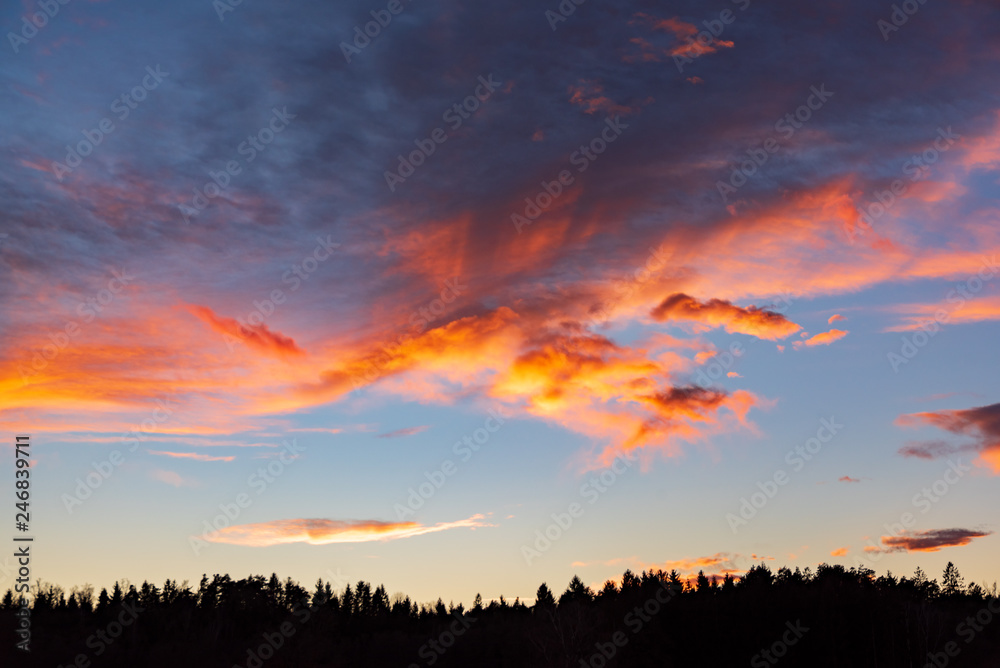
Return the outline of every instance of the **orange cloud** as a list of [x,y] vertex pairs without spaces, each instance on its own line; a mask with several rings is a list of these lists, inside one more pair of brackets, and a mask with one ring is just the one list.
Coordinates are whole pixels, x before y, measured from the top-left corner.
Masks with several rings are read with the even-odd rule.
[[[729,40],[720,40],[693,24],[685,22],[676,17],[661,19],[641,12],[636,14],[630,25],[647,24],[654,30],[670,34],[675,43],[670,48],[660,48],[639,37],[631,39],[630,42],[640,45],[641,56],[637,58],[630,56],[626,57],[626,61],[642,60],[647,61],[658,61],[662,58],[679,56],[693,59],[705,54],[715,53],[719,48],[734,48],[734,42]],[[707,39],[700,39],[703,35]]]
[[[180,404],[169,422],[156,425],[156,432],[186,439],[276,427],[271,414],[336,401],[359,387],[416,400],[450,403],[459,395],[496,398],[512,410],[549,420],[615,448],[640,447],[676,455],[681,441],[704,443],[714,433],[743,427],[747,409],[764,401],[746,392],[704,402],[694,393],[673,412],[649,397],[681,390],[691,361],[672,355],[681,345],[646,341],[626,347],[594,334],[593,305],[612,303],[610,319],[622,324],[642,320],[667,294],[715,295],[720,303],[766,303],[777,294],[804,298],[851,293],[882,283],[968,277],[981,267],[983,249],[1000,247],[1000,229],[984,214],[924,222],[901,202],[876,223],[880,232],[894,239],[895,249],[844,248],[843,229],[856,215],[867,185],[850,176],[804,189],[791,188],[779,198],[733,199],[729,212],[703,226],[679,225],[649,244],[660,245],[669,261],[642,283],[630,274],[627,291],[616,293],[612,277],[641,266],[647,251],[641,247],[631,256],[593,263],[592,281],[554,279],[548,291],[532,272],[556,267],[566,249],[583,249],[598,234],[620,230],[636,202],[625,196],[590,201],[592,184],[569,189],[524,233],[481,234],[487,215],[470,210],[441,220],[397,208],[373,213],[391,222],[417,219],[413,227],[372,226],[385,234],[373,247],[383,285],[403,285],[375,297],[362,317],[345,313],[343,328],[330,320],[310,330],[308,362],[294,340],[265,329],[239,354],[226,354],[222,333],[231,336],[233,321],[206,310],[195,314],[209,327],[189,327],[189,312],[170,313],[170,304],[141,305],[147,297],[170,292],[162,285],[136,288],[141,300],[122,295],[120,317],[90,323],[81,336],[23,385],[18,371],[62,324],[52,321],[56,303],[74,297],[62,285],[38,290],[40,327],[25,327],[0,354],[0,389],[6,409],[0,429],[73,433],[71,438],[113,438],[147,418],[154,399],[168,393]],[[150,185],[126,181],[118,185],[82,188],[66,194],[88,209],[99,210],[117,230],[129,229],[134,211],[176,205]],[[431,328],[388,346],[370,342],[396,340],[416,306],[427,303],[427,287],[456,275],[481,291],[458,300]],[[795,323],[762,324],[735,319],[738,328],[762,327],[761,338],[780,339],[780,326],[797,332]],[[955,245],[927,245],[921,235],[938,235],[946,225],[954,226]],[[982,449],[981,463],[1000,473],[1000,456]],[[584,108],[603,95],[585,87],[578,102]],[[270,210],[273,203],[249,200],[243,211]],[[482,313],[485,294],[498,306]],[[939,206],[958,193],[944,191]],[[503,204],[523,203],[523,192]],[[260,440],[255,432],[244,445]]]
[[569,86],[568,92],[571,94],[570,103],[582,107],[584,112],[588,114],[599,113],[609,115],[628,115],[636,112],[640,109],[617,104],[603,94],[604,90],[603,86],[595,81],[581,80],[578,84]]
[[[304,355],[305,353],[291,338],[269,330],[265,324],[252,325],[241,323],[235,319],[218,316],[208,307],[194,305],[189,307],[190,312],[211,327],[215,331],[228,337],[232,337],[264,353],[281,357],[292,355]],[[235,343],[231,338],[226,339],[229,344]]]
[[696,353],[694,360],[696,364],[700,365],[716,356],[717,352],[716,350],[708,350]]
[[866,549],[866,551],[897,552],[936,552],[945,547],[962,546],[969,544],[973,539],[987,536],[993,533],[954,528],[956,529],[942,529],[914,532],[905,532],[898,536],[883,536],[881,540],[883,548]]
[[524,303],[521,313],[505,307],[477,315],[469,315],[405,337],[397,337],[389,347],[345,347],[316,355],[330,361],[315,382],[300,382],[288,392],[269,396],[263,405],[272,412],[286,411],[337,399],[356,388],[374,386],[378,391],[411,397],[418,400],[448,403],[469,388],[499,400],[508,408],[548,420],[591,437],[609,441],[602,454],[583,465],[598,468],[623,450],[654,446],[669,455],[679,453],[678,441],[703,441],[710,434],[747,426],[746,413],[760,401],[749,392],[713,393],[674,383],[673,374],[690,368],[690,360],[665,349],[678,345],[673,337],[652,337],[645,346],[619,346],[609,339],[589,332],[585,325],[568,317],[553,321],[549,313]]
[[815,335],[803,341],[796,341],[793,345],[796,349],[804,346],[811,347],[821,345],[829,345],[836,341],[845,337],[850,332],[836,329],[835,329]]
[[967,300],[963,299],[957,308],[950,304],[909,304],[892,307],[892,311],[906,313],[902,322],[888,327],[884,331],[890,332],[911,331],[916,330],[941,316],[941,322],[948,324],[964,324],[1000,320],[1000,296],[982,296]]
[[[635,557],[621,558],[600,561],[576,561],[571,563],[572,568],[585,568],[595,566],[602,566],[620,568],[626,566],[636,570],[643,569],[651,572],[662,570],[667,572],[675,570],[681,574],[683,580],[692,585],[698,571],[708,570],[706,576],[711,580],[714,576],[721,580],[726,573],[738,579],[745,570],[745,561],[773,560],[773,557],[764,557],[754,554],[749,557],[736,553],[716,553],[715,555],[655,563],[645,562]],[[619,581],[619,578],[612,578]]]
[[695,36],[699,29],[693,24],[687,23],[681,20],[677,17],[673,17],[668,19],[658,19],[641,13],[636,15],[650,20],[652,20],[654,29],[672,33],[676,38],[681,39]]
[[477,372],[488,372],[492,365],[502,366],[512,359],[522,338],[518,325],[519,315],[506,306],[489,313],[458,319],[409,337],[400,337],[386,347],[375,346],[337,351],[335,366],[319,373],[319,382],[303,382],[293,389],[292,396],[275,396],[269,403],[270,410],[286,410],[333,400],[357,388],[396,377],[410,371],[422,371],[429,383],[420,388],[410,384],[403,391],[418,392],[424,399],[437,398],[447,402],[446,393],[435,391],[429,380],[436,375],[459,382],[469,382],[478,376]]
[[847,555],[849,550],[849,546],[845,547],[838,548],[830,552],[830,556],[837,557],[841,557]]
[[993,474],[1000,475],[1000,448],[993,448],[982,452],[976,462],[977,466],[991,470]]
[[352,543],[393,540],[438,532],[455,528],[476,528],[488,526],[483,515],[475,515],[467,519],[427,526],[414,522],[389,522],[370,520],[294,519],[227,527],[200,537],[211,542],[258,547],[302,542],[314,545],[322,545],[336,543]]
[[846,317],[840,314],[836,314],[831,316],[828,320],[828,324],[832,324],[839,321],[846,321],[847,319]]
[[714,431],[728,428],[720,413],[724,408],[736,416],[737,423],[746,426],[746,412],[759,401],[748,392],[727,393],[693,386],[672,386],[665,382],[671,375],[670,363],[680,363],[670,357],[658,362],[645,350],[623,347],[597,335],[552,335],[516,358],[494,385],[491,394],[504,400],[521,402],[529,413],[557,421],[565,427],[592,436],[604,437],[615,442],[585,466],[594,467],[607,465],[619,452],[653,446],[669,455],[679,454],[678,441],[696,442]]
[[716,553],[715,555],[695,558],[689,558],[665,562],[663,568],[666,570],[677,570],[683,573],[708,568],[713,568],[720,565],[736,566],[734,560],[741,556],[728,553]]
[[744,308],[735,306],[729,301],[718,299],[701,302],[683,293],[675,293],[663,300],[650,314],[656,321],[677,320],[686,320],[695,321],[713,327],[724,326],[727,332],[746,334],[769,340],[783,339],[799,330],[800,326],[788,320],[782,315],[775,312],[754,307]]

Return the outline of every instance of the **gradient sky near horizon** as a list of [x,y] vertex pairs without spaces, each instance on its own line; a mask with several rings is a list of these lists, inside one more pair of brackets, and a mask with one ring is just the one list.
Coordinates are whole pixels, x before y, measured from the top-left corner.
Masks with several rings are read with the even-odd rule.
[[[952,560],[969,582],[997,581],[1000,450],[1000,278],[1000,2],[926,2],[911,16],[895,15],[891,2],[587,2],[557,20],[558,2],[421,2],[323,3],[82,1],[62,5],[37,31],[27,26],[43,5],[26,0],[3,5],[0,194],[0,434],[31,434],[33,577],[64,585],[199,579],[202,573],[277,574],[304,582],[369,580],[418,599],[531,598],[542,581],[561,592],[574,573],[595,587],[628,568],[740,573],[756,563],[805,567],[825,562],[937,577]],[[354,46],[373,13],[391,21]],[[0,591],[14,582],[10,557],[0,565]],[[14,449],[2,456],[12,490]]]

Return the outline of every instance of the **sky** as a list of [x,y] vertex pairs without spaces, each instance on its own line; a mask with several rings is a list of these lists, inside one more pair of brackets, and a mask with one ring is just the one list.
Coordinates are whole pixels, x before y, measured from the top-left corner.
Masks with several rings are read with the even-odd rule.
[[[197,580],[205,573],[287,575],[305,583],[371,581],[419,600],[531,599],[542,581],[560,592],[575,573],[593,587],[629,568],[739,574],[756,563],[805,568],[827,562],[910,575],[918,565],[934,578],[952,560],[970,583],[997,581],[1000,433],[997,338],[1000,315],[1000,2],[729,2],[300,2],[24,2],[3,4],[0,194],[0,419],[5,477],[13,485],[15,435],[30,435],[32,576],[64,586]],[[0,564],[0,590],[14,583],[13,558]]]

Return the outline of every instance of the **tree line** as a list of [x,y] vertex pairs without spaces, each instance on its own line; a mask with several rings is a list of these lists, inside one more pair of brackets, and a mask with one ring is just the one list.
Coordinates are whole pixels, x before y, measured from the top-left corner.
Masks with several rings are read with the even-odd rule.
[[[551,666],[568,667],[717,665],[788,666],[1000,666],[1000,602],[996,585],[967,584],[950,561],[939,582],[917,569],[912,577],[878,576],[869,568],[822,564],[815,571],[755,565],[742,575],[682,577],[676,570],[625,571],[620,581],[607,580],[596,592],[574,576],[559,596],[542,582],[531,604],[502,597],[485,602],[478,593],[472,604],[420,603],[362,580],[341,589],[320,578],[310,590],[288,577],[253,575],[236,581],[228,575],[203,576],[197,587],[167,579],[161,587],[145,581],[139,587],[122,580],[96,594],[89,584],[67,592],[57,585],[37,582],[28,602],[8,590],[0,602],[0,618],[11,631],[0,654],[23,665],[56,666],[241,666],[252,668],[295,666]],[[15,613],[25,605],[30,606],[33,642],[30,657],[14,651]]]

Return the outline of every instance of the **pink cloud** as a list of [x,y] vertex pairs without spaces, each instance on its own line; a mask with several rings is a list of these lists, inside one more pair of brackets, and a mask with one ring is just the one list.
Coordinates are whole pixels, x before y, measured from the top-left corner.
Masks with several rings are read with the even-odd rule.
[[221,461],[230,462],[235,460],[235,456],[214,456],[197,453],[158,451],[151,450],[147,452],[151,455],[190,459],[198,461]]

